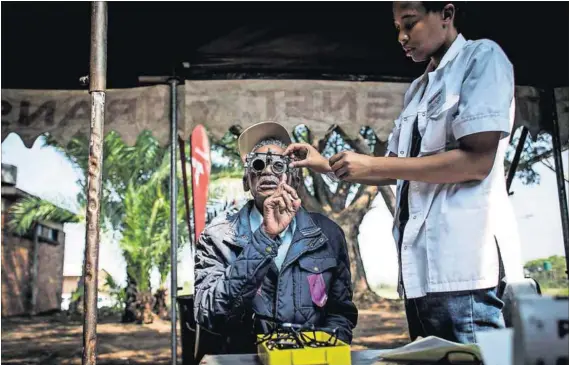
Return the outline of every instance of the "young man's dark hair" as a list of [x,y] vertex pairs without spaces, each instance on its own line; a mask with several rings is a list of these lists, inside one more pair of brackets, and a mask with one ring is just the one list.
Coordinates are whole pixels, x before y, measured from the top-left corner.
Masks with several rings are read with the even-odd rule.
[[425,1],[419,3],[425,8],[426,12],[442,12],[447,4],[452,4],[454,7],[454,20],[453,24],[457,30],[462,31],[462,26],[463,28],[466,12],[466,2],[457,2],[435,1]]

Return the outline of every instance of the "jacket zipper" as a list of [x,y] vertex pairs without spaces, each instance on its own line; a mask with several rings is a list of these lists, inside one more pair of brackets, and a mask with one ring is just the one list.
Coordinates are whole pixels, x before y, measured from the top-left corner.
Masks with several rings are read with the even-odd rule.
[[[273,319],[277,321],[277,314],[278,312],[277,307],[278,301],[279,287],[281,275],[283,271],[287,269],[290,264],[285,266],[283,261],[283,264],[279,270],[277,266],[277,268],[278,272],[276,289],[274,297]],[[311,241],[308,245],[310,248],[304,252],[309,252],[313,250],[314,250],[314,243],[318,241],[319,240],[324,240],[322,239],[324,238],[320,237]],[[292,241],[289,250],[291,246],[292,248]],[[293,279],[293,284],[294,282],[294,277]],[[293,294],[293,299],[294,297],[294,292]],[[285,256],[285,260],[286,262],[286,258]]]
[[279,287],[281,272],[281,270],[278,270],[277,281],[276,289],[274,297],[273,320],[274,319],[276,323],[277,317],[278,310],[277,309],[278,299]]

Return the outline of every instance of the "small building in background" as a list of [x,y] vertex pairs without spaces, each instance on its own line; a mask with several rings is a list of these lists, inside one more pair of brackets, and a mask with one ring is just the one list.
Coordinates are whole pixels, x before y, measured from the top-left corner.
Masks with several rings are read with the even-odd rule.
[[[116,300],[111,293],[111,289],[107,284],[107,279],[112,276],[106,270],[102,269],[98,271],[98,291],[97,308],[112,307],[118,304]],[[81,276],[75,275],[64,275],[63,280],[63,284],[61,308],[63,310],[68,310],[73,295],[80,284],[81,280]]]
[[16,187],[17,177],[17,166],[2,164],[1,177],[1,246],[2,252],[1,271],[1,316],[31,315],[60,310],[62,297],[65,236],[63,229],[63,223],[50,221],[35,222],[34,228],[29,232],[23,235],[18,235],[8,230],[7,225],[10,218],[9,213],[10,207],[19,200],[26,197],[34,196]]

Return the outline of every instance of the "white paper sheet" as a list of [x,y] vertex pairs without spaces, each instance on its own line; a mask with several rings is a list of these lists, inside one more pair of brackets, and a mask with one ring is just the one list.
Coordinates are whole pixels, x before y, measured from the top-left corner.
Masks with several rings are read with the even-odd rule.
[[[479,359],[481,359],[480,351],[477,345],[473,344],[466,345],[449,341],[433,336],[429,336],[429,337],[418,339],[411,343],[402,347],[392,350],[382,354],[381,357],[388,360],[405,360],[428,361],[436,361],[446,356],[450,352],[466,352],[474,355]],[[457,360],[462,359],[468,360],[473,358],[471,355],[466,355],[456,354],[452,357]]]

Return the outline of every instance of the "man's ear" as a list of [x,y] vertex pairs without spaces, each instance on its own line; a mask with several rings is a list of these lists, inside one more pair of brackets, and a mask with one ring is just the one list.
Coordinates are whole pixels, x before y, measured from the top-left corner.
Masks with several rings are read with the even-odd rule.
[[243,188],[245,192],[247,192],[251,189],[250,188],[247,176],[245,174],[242,179],[243,184]]
[[443,9],[442,13],[442,17],[444,22],[447,26],[449,26],[453,24],[456,11],[456,10],[453,4],[447,4]]

